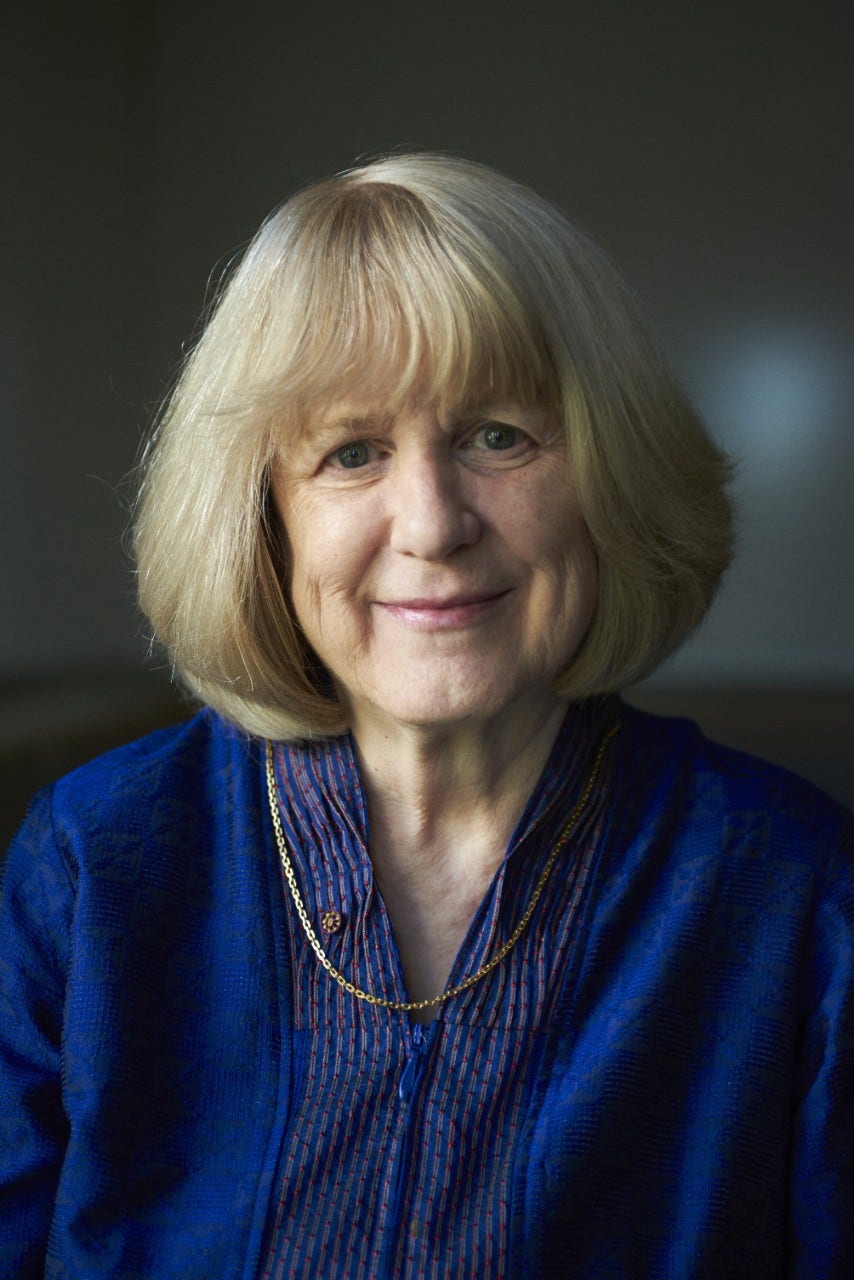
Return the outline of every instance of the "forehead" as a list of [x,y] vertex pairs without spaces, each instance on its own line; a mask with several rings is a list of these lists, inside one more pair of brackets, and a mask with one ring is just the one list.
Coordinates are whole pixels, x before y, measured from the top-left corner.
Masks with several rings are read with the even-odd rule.
[[517,415],[521,412],[540,407],[503,396],[486,397],[473,394],[458,400],[440,400],[413,396],[401,401],[377,395],[355,395],[319,401],[305,407],[299,418],[299,435],[313,439],[345,433],[358,434],[364,431],[391,431],[399,418],[428,413],[434,416],[439,426],[451,430],[462,422],[488,415]]
[[406,365],[391,368],[379,359],[363,362],[361,367],[293,407],[292,421],[297,435],[312,434],[349,424],[390,425],[399,416],[429,409],[435,412],[440,421],[452,423],[466,417],[511,406],[546,407],[547,396],[533,393],[532,387],[516,387],[512,378],[497,373],[494,366],[477,372],[461,369],[458,376],[437,370],[424,361],[415,370]]

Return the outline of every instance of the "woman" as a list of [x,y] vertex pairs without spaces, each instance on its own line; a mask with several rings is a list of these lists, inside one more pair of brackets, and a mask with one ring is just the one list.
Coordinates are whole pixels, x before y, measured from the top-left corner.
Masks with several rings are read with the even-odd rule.
[[833,804],[787,774],[707,743],[689,723],[658,721],[623,706],[615,692],[652,669],[703,618],[731,552],[726,470],[609,265],[575,229],[535,194],[475,164],[422,154],[385,158],[298,194],[260,229],[188,361],[147,461],[137,525],[140,598],[157,636],[205,708],[195,719],[98,760],[37,798],[9,858],[6,880],[0,1257],[14,1276],[266,1277],[303,1276],[842,1277],[852,1270],[852,826]]

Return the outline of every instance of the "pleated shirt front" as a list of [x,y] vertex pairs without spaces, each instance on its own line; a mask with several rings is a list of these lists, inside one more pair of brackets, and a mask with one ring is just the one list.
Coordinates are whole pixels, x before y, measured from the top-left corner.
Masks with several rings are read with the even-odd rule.
[[[602,773],[546,882],[530,924],[513,949],[489,975],[443,1005],[433,1023],[421,1027],[405,1013],[373,1006],[343,990],[320,964],[288,902],[290,963],[293,987],[293,1107],[281,1154],[262,1274],[265,1280],[307,1276],[447,1277],[508,1274],[508,1247],[524,1208],[514,1199],[515,1173],[526,1157],[526,1125],[537,1099],[539,1070],[552,1014],[569,969],[588,872],[603,827],[607,751]],[[397,1002],[408,999],[394,932],[371,868],[367,810],[352,742],[346,738],[314,746],[279,744],[275,750],[275,779],[286,842],[309,919],[331,964],[358,988]],[[597,748],[616,713],[613,703],[571,712],[455,961],[448,985],[456,985],[481,968],[514,931],[584,786]]]

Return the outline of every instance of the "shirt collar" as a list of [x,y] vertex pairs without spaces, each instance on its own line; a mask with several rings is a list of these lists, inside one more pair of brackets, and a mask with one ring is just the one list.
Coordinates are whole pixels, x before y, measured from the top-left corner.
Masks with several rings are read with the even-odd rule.
[[[276,750],[276,771],[284,825],[291,840],[297,835],[297,828],[307,825],[323,838],[322,845],[335,848],[343,859],[361,864],[368,858],[369,820],[361,773],[352,737],[348,734],[331,739],[296,743],[278,743]],[[510,857],[517,848],[564,799],[576,798],[586,780],[595,747],[619,715],[620,699],[614,696],[592,698],[570,705],[545,766],[523,810],[504,857]]]

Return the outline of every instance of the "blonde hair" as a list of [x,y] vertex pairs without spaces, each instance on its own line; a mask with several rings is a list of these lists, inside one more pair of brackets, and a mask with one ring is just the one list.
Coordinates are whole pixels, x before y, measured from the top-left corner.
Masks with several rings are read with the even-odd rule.
[[574,699],[618,689],[648,673],[683,641],[703,618],[731,556],[731,509],[724,489],[730,470],[677,383],[627,289],[603,255],[551,205],[528,189],[476,163],[431,154],[391,155],[308,188],[283,205],[263,224],[223,292],[164,412],[146,456],[135,530],[140,602],[181,677],[197,696],[253,733],[280,738],[339,733],[348,725],[331,683],[300,632],[285,591],[286,554],[268,496],[270,465],[278,455],[287,466],[287,444],[313,401],[358,390],[360,380],[384,371],[389,399],[402,401],[415,385],[443,403],[457,403],[483,392],[554,408],[566,429],[576,495],[599,558],[599,600],[586,638],[556,683],[556,692]]

